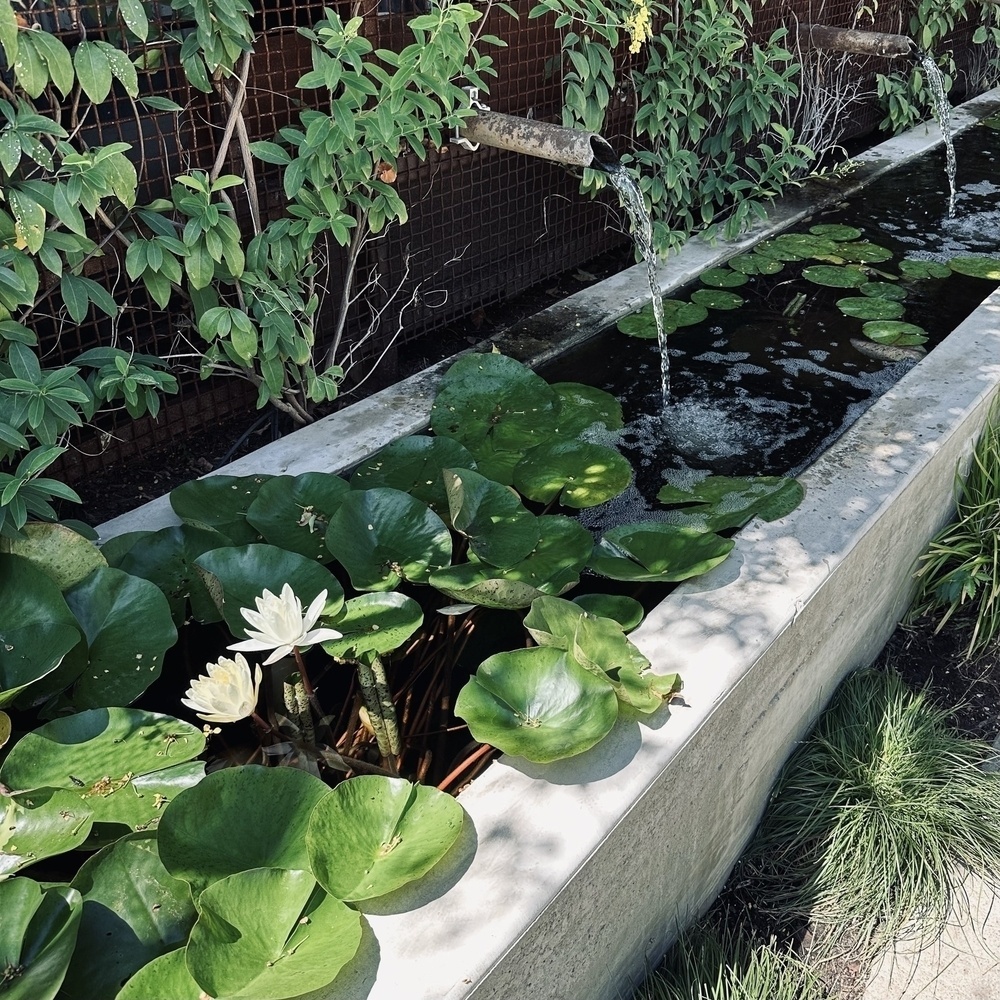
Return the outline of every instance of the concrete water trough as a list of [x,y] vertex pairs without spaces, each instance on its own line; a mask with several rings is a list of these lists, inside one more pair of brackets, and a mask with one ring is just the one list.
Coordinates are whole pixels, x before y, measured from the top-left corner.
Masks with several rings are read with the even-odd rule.
[[[912,369],[801,476],[807,499],[794,513],[772,524],[754,522],[739,534],[733,556],[715,570],[675,589],[631,636],[658,671],[682,673],[684,703],[641,723],[623,721],[599,746],[574,759],[542,767],[504,756],[460,795],[471,822],[453,857],[408,897],[398,897],[367,918],[376,934],[330,995],[341,1000],[503,1000],[524,995],[553,1000],[614,1000],[660,956],[677,931],[712,900],[757,823],[778,770],[846,673],[873,660],[911,600],[911,569],[928,540],[950,515],[955,468],[968,453],[1000,384],[1000,292],[993,293],[933,352]],[[425,427],[442,364],[217,471],[288,474],[347,469],[396,437]],[[537,362],[604,328],[642,303],[645,269],[639,266],[579,294],[512,330],[500,349]],[[696,240],[660,271],[664,292],[816,209],[818,201],[844,195],[814,186],[777,206],[769,224],[734,242],[715,246]],[[860,157],[850,180],[854,186],[937,143],[938,129],[923,126]],[[103,525],[103,537],[176,521],[164,499]],[[956,111],[957,128],[997,108],[1000,94],[994,92]]]

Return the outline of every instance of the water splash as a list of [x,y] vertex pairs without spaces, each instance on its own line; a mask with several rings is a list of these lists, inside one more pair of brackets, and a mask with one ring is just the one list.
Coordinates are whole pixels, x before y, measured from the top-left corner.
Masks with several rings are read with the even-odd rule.
[[931,54],[923,51],[920,55],[920,63],[925,73],[932,98],[933,114],[941,129],[946,151],[946,173],[949,184],[948,218],[954,215],[956,196],[956,160],[951,127],[951,108],[945,89],[944,77]]
[[615,163],[606,167],[607,178],[617,192],[630,221],[633,238],[646,265],[661,361],[660,362],[662,404],[665,411],[670,398],[670,366],[662,300],[659,290],[656,271],[657,257],[653,244],[652,223],[641,191],[633,174],[623,164]]

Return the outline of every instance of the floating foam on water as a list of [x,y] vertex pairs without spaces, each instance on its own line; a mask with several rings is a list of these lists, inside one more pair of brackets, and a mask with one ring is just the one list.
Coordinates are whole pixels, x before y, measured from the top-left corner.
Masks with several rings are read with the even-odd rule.
[[751,356],[749,352],[741,351],[734,351],[726,353],[722,353],[714,351],[710,351],[693,357],[692,360],[698,362],[722,364],[730,365],[745,360]]

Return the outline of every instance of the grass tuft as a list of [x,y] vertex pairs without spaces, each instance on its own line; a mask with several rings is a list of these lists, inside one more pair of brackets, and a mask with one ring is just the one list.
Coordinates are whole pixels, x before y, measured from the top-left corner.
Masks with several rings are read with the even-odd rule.
[[948,726],[948,713],[933,706],[924,694],[911,692],[895,674],[864,670],[849,676],[807,740],[785,765],[766,815],[736,873],[743,891],[749,891],[780,926],[810,920],[823,953],[832,954],[843,947],[869,954],[905,932],[928,941],[941,931],[953,905],[962,905],[960,886],[968,870],[995,887],[1000,876],[1000,776],[983,772],[979,766],[994,755],[989,744],[960,737]]

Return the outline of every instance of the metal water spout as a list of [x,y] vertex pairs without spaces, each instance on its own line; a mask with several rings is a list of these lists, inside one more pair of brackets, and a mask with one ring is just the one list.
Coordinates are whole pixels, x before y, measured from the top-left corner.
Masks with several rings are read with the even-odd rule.
[[476,113],[461,124],[452,141],[473,150],[486,146],[508,150],[568,165],[606,170],[618,164],[618,157],[608,142],[597,133],[494,112],[478,101],[478,95],[474,88],[470,88],[470,103]]
[[806,49],[827,50],[853,54],[894,58],[902,56],[914,56],[917,51],[916,43],[908,36],[819,25],[798,24],[798,40],[801,47]]

